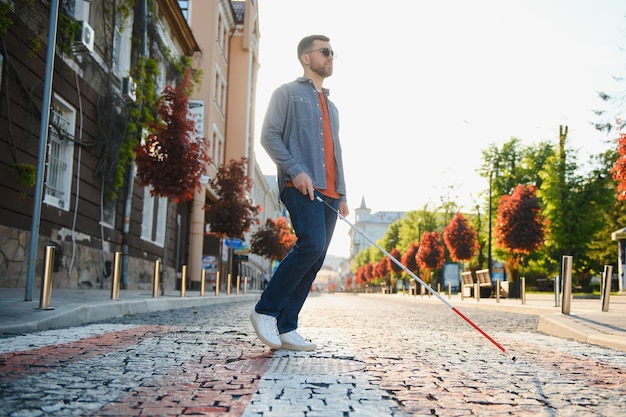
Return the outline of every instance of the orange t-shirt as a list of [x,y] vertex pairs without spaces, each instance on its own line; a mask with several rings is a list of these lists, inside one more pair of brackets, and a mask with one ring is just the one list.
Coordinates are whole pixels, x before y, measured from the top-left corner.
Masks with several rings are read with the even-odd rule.
[[340,197],[336,189],[336,185],[337,169],[334,154],[334,145],[327,102],[323,92],[318,92],[319,102],[321,107],[323,128],[324,145],[326,174],[326,189],[318,190],[325,196],[338,199]]

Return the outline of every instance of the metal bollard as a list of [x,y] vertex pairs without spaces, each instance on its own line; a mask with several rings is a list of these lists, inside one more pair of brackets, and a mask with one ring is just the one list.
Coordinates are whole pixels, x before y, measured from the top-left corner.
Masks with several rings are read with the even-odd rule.
[[40,296],[39,309],[48,310],[54,309],[50,307],[52,284],[52,277],[54,261],[55,247],[51,245],[46,247],[46,251],[44,269],[42,277],[42,280]]
[[219,296],[220,288],[220,272],[219,270],[216,274],[215,291],[215,296]]
[[227,279],[227,295],[229,295],[231,294],[231,290],[232,278],[230,273],[229,272]]
[[121,270],[122,252],[116,252],[114,256],[114,268],[112,281],[111,294],[111,300],[119,300],[120,279],[121,275]]
[[500,301],[501,282],[500,280],[499,280],[500,279],[496,280],[496,302],[499,303]]
[[520,294],[521,302],[523,305],[526,304],[526,300],[525,281],[525,277],[520,277]]
[[451,284],[452,283],[448,282],[448,299],[451,299],[451,295],[452,293],[451,288]]
[[480,301],[480,287],[478,283],[475,283],[474,286],[474,293],[476,301]]
[[159,289],[160,281],[160,272],[161,264],[160,260],[156,260],[155,262],[154,271],[153,284],[153,288],[152,297],[154,298],[158,298]]
[[561,276],[563,280],[562,307],[562,314],[570,315],[571,300],[572,294],[572,264],[573,256],[563,256],[562,261],[562,267]]
[[603,278],[602,304],[602,312],[609,312],[609,307],[611,287],[612,273],[613,269],[612,265],[605,265],[604,269]]
[[237,275],[236,284],[236,295],[239,295],[240,291],[240,287],[241,279],[240,275]]
[[187,269],[186,265],[182,265],[181,282],[180,295],[181,297],[185,297],[186,293],[186,283],[187,273]]
[[560,276],[556,276],[554,280],[555,301],[555,307],[560,307],[560,286],[561,278]]
[[246,275],[244,278],[244,288],[243,286],[244,295],[248,294],[247,293],[248,282],[248,278]]
[[202,268],[201,275],[200,292],[200,296],[204,296],[205,294],[205,288],[206,270]]

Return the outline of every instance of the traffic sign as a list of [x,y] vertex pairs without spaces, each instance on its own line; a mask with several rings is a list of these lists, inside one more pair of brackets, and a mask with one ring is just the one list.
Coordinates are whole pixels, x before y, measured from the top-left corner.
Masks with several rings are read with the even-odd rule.
[[235,248],[233,249],[239,248],[243,246],[243,242],[241,239],[233,238],[228,238],[226,239],[225,240],[225,245],[230,248]]

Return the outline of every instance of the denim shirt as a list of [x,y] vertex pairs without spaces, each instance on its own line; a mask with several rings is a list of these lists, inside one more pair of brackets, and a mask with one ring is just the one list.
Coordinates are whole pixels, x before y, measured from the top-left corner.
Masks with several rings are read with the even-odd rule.
[[[275,90],[271,98],[261,131],[261,144],[277,166],[279,193],[284,189],[287,180],[291,180],[304,171],[311,177],[314,188],[326,189],[326,174],[322,114],[319,103],[318,94],[311,79],[300,77],[294,81],[284,84]],[[329,90],[323,89],[328,105],[329,115],[334,146],[334,155],[337,166],[336,188],[340,196],[340,201],[346,201],[346,191],[341,149],[339,138],[339,124],[337,107],[328,99]]]

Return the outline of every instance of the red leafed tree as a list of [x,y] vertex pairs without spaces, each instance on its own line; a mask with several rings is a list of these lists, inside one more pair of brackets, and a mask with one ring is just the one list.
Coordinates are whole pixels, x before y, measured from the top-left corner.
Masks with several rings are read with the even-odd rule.
[[372,263],[368,263],[367,265],[366,263],[364,270],[364,274],[365,282],[367,283],[371,282],[374,278],[374,266]]
[[521,255],[528,254],[540,248],[544,242],[545,236],[545,220],[541,213],[541,209],[535,191],[535,187],[531,185],[518,185],[510,196],[506,195],[500,198],[495,226],[495,234],[496,244],[500,247],[515,255]]
[[169,198],[177,202],[184,202],[192,200],[195,191],[201,189],[200,179],[204,172],[205,164],[210,161],[203,139],[198,139],[193,136],[196,132],[194,121],[190,117],[188,106],[188,97],[192,87],[190,72],[175,88],[167,86],[157,104],[159,119],[149,124],[154,133],[149,134],[144,143],[135,147],[138,182],[144,186],[152,186],[151,195]]
[[252,187],[252,179],[245,175],[245,167],[246,157],[239,161],[231,160],[229,164],[220,166],[215,177],[209,181],[219,198],[216,202],[205,206],[208,221],[212,233],[219,237],[240,238],[249,230],[252,224],[256,219],[256,214],[261,211],[261,206],[253,206],[248,196]]
[[265,225],[253,234],[251,240],[251,252],[255,254],[275,260],[281,260],[286,256],[296,242],[297,238],[290,228],[287,221],[283,216],[275,220],[268,218]]
[[377,278],[386,279],[388,276],[390,271],[388,259],[387,258],[383,258],[374,265],[374,274]]
[[444,251],[444,247],[438,232],[425,232],[422,237],[418,252],[416,256],[416,261],[420,269],[429,271],[431,272],[442,267],[445,260]]
[[419,268],[417,264],[416,257],[417,253],[419,249],[419,244],[416,242],[412,242],[407,250],[404,254],[401,259],[402,264],[408,269],[415,274],[419,273]]
[[345,282],[345,286],[347,290],[353,289],[352,288],[352,283],[353,277],[352,275],[348,275],[346,278]]
[[355,286],[358,287],[362,287],[364,286],[366,282],[365,273],[365,264],[357,269],[355,276]]
[[619,157],[618,157],[610,171],[614,180],[618,181],[617,191],[619,192],[617,196],[618,200],[626,200],[626,133],[620,133],[617,139]]
[[448,225],[444,228],[443,237],[445,243],[449,251],[451,259],[456,262],[463,261],[468,261],[476,254],[479,249],[478,236],[476,231],[470,224],[467,218],[458,211]]
[[[387,259],[391,269],[395,274],[397,274],[401,273],[403,269],[389,258],[385,258]],[[394,248],[389,252],[392,257],[398,261],[401,262],[402,254],[397,248]]]

